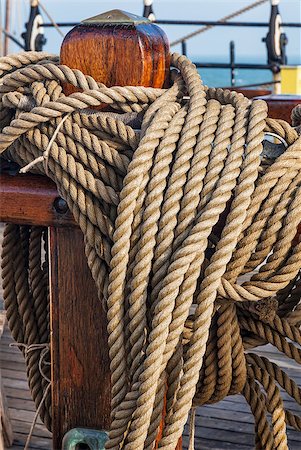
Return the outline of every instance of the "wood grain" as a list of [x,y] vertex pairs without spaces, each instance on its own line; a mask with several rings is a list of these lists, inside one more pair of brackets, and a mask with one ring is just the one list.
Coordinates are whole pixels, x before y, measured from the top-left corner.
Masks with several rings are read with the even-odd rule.
[[69,430],[74,427],[84,427],[100,429],[108,429],[110,422],[110,376],[106,326],[106,314],[98,299],[94,282],[88,268],[84,251],[83,237],[80,229],[51,227],[49,231],[50,263],[51,327],[52,373],[52,405],[53,427],[53,446],[55,450],[60,449],[63,436]]
[[[254,450],[254,420],[249,408],[242,395],[229,396],[221,402],[196,408],[196,436],[195,449],[207,450],[212,449],[217,450]],[[0,342],[0,364],[14,435],[14,441],[12,450],[23,450],[35,412],[35,406],[31,398],[26,380],[26,372],[24,360],[22,353],[14,347],[10,347],[12,339],[7,326]],[[301,380],[300,370],[297,363],[287,358],[273,347],[269,345],[255,349],[255,353],[260,354],[269,358],[283,369],[299,384]],[[39,418],[34,430],[29,449],[42,450],[51,450],[51,435],[42,424]],[[288,442],[290,450],[300,450],[300,434],[288,427]],[[282,391],[285,406],[292,411],[300,414],[300,407],[287,394]],[[186,425],[183,438],[183,449],[188,449],[188,427]]]
[[[169,44],[165,33],[156,25],[150,23],[137,25],[107,24],[97,25],[79,24],[66,35],[61,47],[60,58],[61,63],[80,70],[85,74],[90,75],[95,79],[109,87],[116,85],[123,86],[140,86],[161,88],[169,86],[169,69],[170,61]],[[65,85],[64,92],[68,95],[76,90],[70,85]]]
[[301,103],[301,95],[277,95],[271,94],[273,95],[268,95],[255,97],[266,101],[268,105],[268,118],[281,119],[286,121],[291,124],[291,113],[293,108],[297,105]]
[[12,176],[4,173],[0,175],[0,221],[8,223],[37,225],[44,226],[76,226],[74,219],[69,210],[63,213],[59,213],[55,208],[55,203],[59,196],[55,184],[49,179],[43,176],[28,174]]

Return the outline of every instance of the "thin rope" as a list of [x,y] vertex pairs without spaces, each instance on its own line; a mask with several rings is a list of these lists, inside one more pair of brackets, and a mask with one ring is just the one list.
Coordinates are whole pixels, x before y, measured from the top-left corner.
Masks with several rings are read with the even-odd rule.
[[32,161],[32,162],[21,168],[19,172],[23,174],[28,172],[32,169],[38,164],[40,163],[44,163],[44,166],[46,175],[48,175],[48,161],[51,148],[55,140],[60,129],[65,121],[67,120],[71,113],[68,113],[60,120],[46,149],[42,156],[38,157]]
[[42,407],[49,393],[51,386],[51,381],[49,377],[43,372],[42,364],[47,353],[49,353],[49,344],[36,344],[28,345],[20,342],[18,343],[11,343],[9,347],[16,347],[21,348],[25,350],[25,354],[35,351],[42,350],[40,354],[39,363],[39,368],[41,375],[48,383],[46,388],[41,399],[40,403],[37,408],[28,434],[24,448],[26,450],[29,448],[31,438],[38,418]]
[[24,450],[28,450],[30,444],[31,438],[33,434],[36,423],[40,413],[40,410],[48,395],[50,390],[51,386],[49,383],[44,393],[41,401],[38,407],[34,416],[34,418],[30,428],[29,434],[28,434],[24,448]]
[[[220,23],[226,22],[244,13],[249,11],[258,6],[262,5],[262,4],[267,2],[269,0],[260,0],[253,3],[230,14],[219,20]],[[176,45],[182,42],[183,41],[190,39],[200,34],[213,28],[214,28],[214,25],[209,25],[197,30],[173,41],[170,44],[171,47]]]
[[52,24],[54,27],[63,38],[64,38],[64,34],[61,30],[60,28],[52,17],[47,10],[40,0],[38,1],[39,5]]
[[195,448],[195,425],[196,411],[196,407],[192,407],[190,412],[189,431],[189,445],[188,450],[194,450]]

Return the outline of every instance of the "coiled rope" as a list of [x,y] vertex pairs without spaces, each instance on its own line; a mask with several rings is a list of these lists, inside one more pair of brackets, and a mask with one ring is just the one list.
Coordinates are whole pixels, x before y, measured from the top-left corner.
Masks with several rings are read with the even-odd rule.
[[[191,407],[219,401],[229,394],[243,393],[255,417],[256,449],[287,449],[286,423],[301,431],[301,418],[284,408],[278,385],[300,405],[300,389],[282,370],[268,360],[245,351],[268,342],[275,346],[289,358],[301,363],[301,322],[300,289],[301,245],[296,234],[301,215],[301,139],[293,128],[284,121],[268,119],[266,102],[258,100],[251,102],[239,93],[204,87],[196,69],[186,57],[173,54],[171,63],[176,69],[173,86],[166,90],[138,87],[106,87],[80,72],[60,65],[56,56],[32,52],[1,59],[0,112],[1,127],[0,148],[2,156],[24,166],[35,161],[32,171],[48,175],[56,184],[84,234],[87,260],[97,287],[100,301],[104,303],[107,312],[112,381],[112,421],[107,449],[153,449],[164,407],[166,412],[159,448],[174,450],[181,435]],[[2,254],[4,296],[9,324],[16,342],[29,345],[49,343],[48,250],[44,262],[42,257],[47,231],[39,227],[6,225]],[[47,378],[41,376],[40,350],[25,352],[30,388],[38,406],[47,388]],[[276,133],[288,143],[287,150],[276,159],[267,161],[262,156],[264,133],[268,131]],[[42,418],[51,429],[51,401],[48,395],[41,409]],[[67,82],[82,90],[67,97],[62,93],[62,84]],[[106,103],[117,113],[94,112],[88,109]],[[44,374],[49,375],[49,362],[43,354]]]

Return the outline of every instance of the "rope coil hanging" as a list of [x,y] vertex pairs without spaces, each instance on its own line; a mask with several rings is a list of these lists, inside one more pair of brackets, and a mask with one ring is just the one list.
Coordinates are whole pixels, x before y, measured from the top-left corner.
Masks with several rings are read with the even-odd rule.
[[[182,434],[191,407],[219,401],[228,395],[243,393],[255,417],[256,449],[287,449],[286,423],[301,431],[301,419],[284,408],[278,384],[301,405],[299,388],[282,370],[266,359],[244,351],[269,342],[289,357],[301,363],[300,292],[301,244],[296,236],[301,214],[301,140],[296,130],[283,121],[268,119],[266,102],[258,100],[251,102],[239,93],[204,87],[196,69],[186,57],[173,54],[171,63],[176,69],[174,84],[167,90],[138,87],[107,87],[80,72],[61,65],[54,55],[30,52],[1,59],[0,112],[1,127],[0,150],[4,158],[15,161],[22,167],[38,159],[31,167],[31,171],[48,175],[56,184],[84,234],[87,260],[98,290],[99,298],[107,310],[112,382],[112,421],[107,449],[153,449],[165,402],[166,414],[159,448],[173,450]],[[41,257],[47,230],[38,227],[6,225],[2,255],[4,298],[10,328],[16,341],[26,345],[49,343],[47,254],[44,262]],[[38,406],[48,384],[40,373],[40,350],[26,353],[29,381],[33,396]],[[277,133],[289,146],[279,157],[267,163],[262,156],[264,132]],[[41,409],[42,418],[51,429],[51,401],[48,395]],[[64,81],[82,90],[67,97],[61,92]],[[117,113],[96,112],[88,109],[106,103]],[[43,372],[49,376],[47,360]]]

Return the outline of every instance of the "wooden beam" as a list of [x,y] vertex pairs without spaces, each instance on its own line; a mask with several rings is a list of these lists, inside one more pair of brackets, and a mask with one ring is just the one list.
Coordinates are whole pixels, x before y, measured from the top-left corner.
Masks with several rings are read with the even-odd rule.
[[292,109],[296,106],[301,103],[301,95],[277,95],[271,94],[273,95],[268,95],[257,97],[255,98],[261,99],[266,101],[268,105],[268,118],[281,119],[286,121],[291,124],[291,115]]
[[8,223],[37,225],[42,226],[77,226],[72,215],[68,209],[59,209],[57,205],[59,197],[55,184],[49,179],[43,176],[28,174],[23,175],[19,174],[14,176],[2,173],[0,187],[0,221]]
[[96,288],[86,261],[84,250],[83,236],[80,230],[74,227],[66,228],[58,228],[50,227],[49,232],[50,264],[50,300],[52,381],[53,450],[61,448],[62,440],[65,433],[75,427],[83,427],[99,429],[108,429],[110,422],[110,376],[106,324],[106,314],[102,305],[98,299]]

